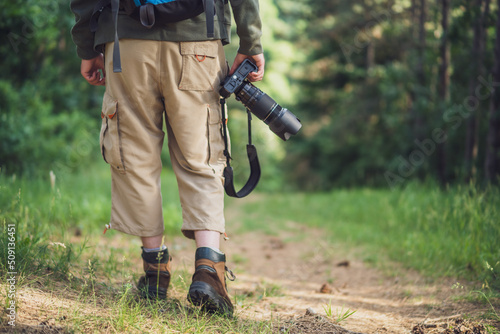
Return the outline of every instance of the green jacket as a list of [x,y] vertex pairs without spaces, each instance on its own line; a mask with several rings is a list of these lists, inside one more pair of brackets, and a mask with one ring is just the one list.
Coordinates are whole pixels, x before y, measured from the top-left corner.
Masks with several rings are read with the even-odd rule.
[[[215,16],[215,39],[221,39],[226,45],[230,40],[231,11],[229,5],[232,10],[237,29],[237,33],[240,39],[240,44],[238,52],[247,55],[255,55],[263,52],[260,40],[261,34],[261,24],[258,0],[230,0],[225,5],[223,0],[216,0],[217,13],[224,13],[224,16],[220,15]],[[110,8],[105,8],[99,17],[97,32],[92,33],[89,26],[91,15],[98,0],[71,0],[71,9],[75,16],[75,24],[72,30],[73,40],[77,47],[77,55],[83,59],[92,59],[99,55],[103,44],[114,41],[114,27]],[[143,39],[165,41],[200,41],[207,40],[206,29],[205,12],[194,18],[171,24],[161,24],[157,23],[150,29],[145,27],[138,21],[121,12],[118,21],[118,34],[119,38]]]

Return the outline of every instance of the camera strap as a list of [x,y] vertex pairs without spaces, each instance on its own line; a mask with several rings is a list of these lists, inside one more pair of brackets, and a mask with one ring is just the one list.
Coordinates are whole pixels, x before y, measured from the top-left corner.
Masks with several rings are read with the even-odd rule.
[[228,137],[227,122],[225,104],[225,100],[223,97],[220,101],[221,106],[223,129],[223,135],[225,147],[224,152],[226,159],[226,166],[223,175],[225,179],[224,183],[224,187],[228,196],[239,198],[245,197],[253,191],[259,182],[261,171],[256,148],[252,143],[251,134],[251,119],[252,119],[250,111],[247,108],[248,122],[248,137],[247,154],[250,166],[250,175],[246,183],[238,193],[234,188],[233,169],[230,164],[231,157],[229,152],[228,143]]

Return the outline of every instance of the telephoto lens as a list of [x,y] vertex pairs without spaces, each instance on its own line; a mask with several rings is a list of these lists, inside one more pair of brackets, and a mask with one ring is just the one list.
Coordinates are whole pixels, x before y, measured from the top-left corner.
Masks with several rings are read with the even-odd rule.
[[236,94],[236,99],[242,102],[249,110],[266,124],[268,125],[270,129],[284,141],[288,140],[293,135],[297,134],[302,126],[301,122],[295,115],[285,108],[283,108],[268,95],[255,86],[248,82],[245,82]]

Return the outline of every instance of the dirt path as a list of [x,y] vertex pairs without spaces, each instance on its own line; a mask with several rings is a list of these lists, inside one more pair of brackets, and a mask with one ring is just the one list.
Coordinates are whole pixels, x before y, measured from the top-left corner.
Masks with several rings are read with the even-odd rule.
[[[384,274],[380,271],[370,267],[350,255],[335,249],[323,240],[323,232],[299,227],[278,237],[255,233],[236,235],[222,245],[228,257],[227,264],[237,276],[236,282],[228,282],[229,290],[238,307],[236,312],[239,317],[251,319],[267,319],[278,317],[282,319],[295,319],[295,323],[308,322],[307,326],[296,333],[345,333],[340,329],[326,331],[313,324],[305,314],[307,309],[317,313],[316,320],[322,318],[330,308],[335,319],[340,311],[357,311],[339,324],[351,332],[366,333],[481,333],[487,333],[470,324],[461,331],[446,332],[444,328],[460,319],[484,313],[486,307],[463,300],[464,290],[451,288],[456,281],[446,280],[430,283],[415,273],[404,271],[397,276]],[[174,266],[177,262],[188,269],[192,264],[193,245],[188,240],[176,239],[177,254],[174,258]],[[422,323],[420,332],[413,327]]]
[[[235,306],[235,315],[242,320],[273,320],[273,324],[279,324],[276,333],[303,334],[395,333],[430,334],[486,334],[477,321],[458,324],[456,322],[485,313],[488,306],[470,303],[463,298],[467,289],[451,289],[455,282],[450,280],[429,283],[417,274],[404,270],[397,270],[393,267],[385,273],[360,261],[359,257],[325,241],[325,233],[320,230],[312,230],[297,224],[291,224],[290,228],[276,236],[255,232],[232,235],[223,245],[222,249],[227,255],[227,264],[237,276],[236,281],[227,284]],[[65,288],[62,283],[47,289],[35,282],[30,287],[18,290],[19,308],[19,323],[23,325],[22,333],[60,333],[55,320],[62,322],[61,310],[95,313],[104,311],[79,301],[77,290]],[[115,232],[93,240],[103,259],[127,253],[130,263],[122,267],[126,269],[128,278],[118,277],[108,284],[119,286],[126,281],[132,281],[141,274],[142,263],[138,254],[139,240]],[[180,236],[167,241],[173,260],[173,276],[189,277],[194,268],[195,243]],[[169,290],[169,297],[185,301],[186,288],[178,286]],[[338,326],[332,320],[346,312],[356,311]],[[64,291],[61,295],[50,291]]]

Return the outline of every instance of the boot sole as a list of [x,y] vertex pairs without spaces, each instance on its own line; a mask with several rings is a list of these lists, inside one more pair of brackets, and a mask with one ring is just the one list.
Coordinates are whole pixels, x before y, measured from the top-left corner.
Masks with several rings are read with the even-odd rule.
[[232,317],[233,311],[232,306],[230,306],[224,298],[218,294],[214,288],[207,283],[198,281],[191,284],[187,298],[189,302],[196,306],[200,306],[204,309],[210,312],[214,313],[218,313],[227,316]]

